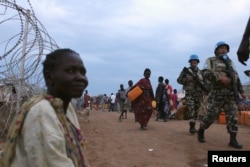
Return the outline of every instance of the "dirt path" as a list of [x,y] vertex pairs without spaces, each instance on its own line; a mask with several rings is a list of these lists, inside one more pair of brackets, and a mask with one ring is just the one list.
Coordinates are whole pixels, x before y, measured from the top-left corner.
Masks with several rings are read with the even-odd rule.
[[[226,131],[226,126],[216,123],[215,123],[205,132],[206,143],[198,143],[196,135],[192,135],[188,133],[188,121],[184,120],[171,120],[167,122],[155,121],[155,116],[152,117],[149,123],[148,130],[139,130],[139,124],[134,122],[134,117],[133,113],[128,113],[128,119],[125,119],[121,122],[118,121],[119,113],[115,112],[109,112],[91,111],[90,122],[84,122],[82,116],[80,119],[81,127],[88,142],[87,148],[89,156],[89,160],[92,167],[164,167],[168,166],[179,167],[202,167],[207,166],[207,154],[208,150],[237,150],[227,146],[229,140],[229,136]],[[250,128],[243,125],[239,125],[239,129],[238,140],[243,144],[244,150],[250,150]]]

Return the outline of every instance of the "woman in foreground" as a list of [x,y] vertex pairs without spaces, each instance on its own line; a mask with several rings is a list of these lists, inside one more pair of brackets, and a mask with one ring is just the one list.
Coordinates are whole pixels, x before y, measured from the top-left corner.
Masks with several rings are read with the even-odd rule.
[[85,141],[81,133],[79,123],[75,111],[70,103],[71,99],[80,97],[88,84],[88,80],[86,76],[86,69],[78,53],[69,49],[59,49],[47,55],[45,60],[43,63],[43,73],[47,88],[47,94],[43,94],[32,98],[23,104],[21,110],[15,118],[10,127],[0,164],[1,167],[82,167],[89,167],[84,148]]

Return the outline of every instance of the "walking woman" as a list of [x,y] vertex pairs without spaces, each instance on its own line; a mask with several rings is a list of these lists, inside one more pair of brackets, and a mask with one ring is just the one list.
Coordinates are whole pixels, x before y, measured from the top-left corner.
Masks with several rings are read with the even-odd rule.
[[139,96],[136,100],[132,102],[132,108],[134,108],[135,112],[135,121],[139,123],[140,125],[141,130],[146,130],[148,125],[148,121],[149,121],[151,116],[153,112],[152,102],[154,99],[154,95],[151,83],[149,79],[151,74],[151,70],[147,68],[144,71],[144,78],[140,79],[133,87],[139,86],[143,91],[142,95]]
[[157,105],[157,116],[156,121],[160,120],[158,119],[163,119],[165,123],[166,121],[167,123],[167,116],[169,115],[167,115],[170,110],[169,97],[167,91],[166,86],[163,82],[163,78],[164,79],[161,75],[159,78],[158,76],[158,85],[156,89],[155,98]]

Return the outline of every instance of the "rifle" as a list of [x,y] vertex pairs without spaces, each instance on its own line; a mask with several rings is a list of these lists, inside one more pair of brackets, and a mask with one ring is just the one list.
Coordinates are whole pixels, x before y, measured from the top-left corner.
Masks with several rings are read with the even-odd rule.
[[183,70],[184,71],[191,75],[198,84],[201,89],[207,93],[210,91],[205,87],[203,83],[201,83],[201,82],[197,75],[195,75],[191,72],[189,70],[187,67],[184,67]]
[[227,73],[230,78],[231,78],[232,82],[231,81],[232,85],[234,94],[236,98],[236,102],[238,105],[240,100],[239,93],[237,87],[237,83],[235,83],[234,75],[234,71],[232,67],[229,62],[230,59],[229,59],[227,55],[223,55],[222,61],[223,59],[223,61],[226,65],[227,69]]

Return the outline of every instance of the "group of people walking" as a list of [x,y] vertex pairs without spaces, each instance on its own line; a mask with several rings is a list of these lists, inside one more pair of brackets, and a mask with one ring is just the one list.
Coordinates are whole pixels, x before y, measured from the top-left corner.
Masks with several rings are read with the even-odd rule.
[[[205,138],[204,133],[217,118],[221,111],[226,112],[227,130],[230,135],[229,146],[236,148],[241,149],[242,145],[238,142],[236,138],[238,130],[237,121],[238,102],[240,98],[246,99],[241,82],[238,74],[231,59],[229,58],[228,53],[230,50],[230,46],[225,42],[221,41],[215,44],[214,56],[207,58],[203,69],[199,69],[198,65],[200,62],[199,56],[195,54],[191,54],[188,61],[190,65],[189,67],[184,67],[177,78],[177,82],[182,85],[185,92],[186,105],[188,109],[189,128],[189,132],[193,134],[197,133],[198,142],[205,143]],[[165,79],[161,76],[158,77],[158,83],[154,96],[154,91],[150,81],[151,71],[148,67],[144,70],[143,77],[138,82],[133,85],[133,81],[129,81],[129,86],[126,90],[121,83],[118,93],[118,99],[121,113],[119,117],[120,121],[127,111],[126,104],[129,102],[134,113],[136,122],[140,123],[140,129],[145,130],[147,129],[150,118],[155,109],[157,110],[157,115],[156,120],[161,119],[165,121],[169,118],[171,107],[175,102],[174,106],[177,106],[177,90],[173,91],[168,79]],[[130,102],[127,96],[128,92],[137,86],[139,86],[142,90],[142,94],[134,100]],[[203,102],[206,106],[206,112],[201,118],[199,114]],[[156,101],[156,109],[152,105],[152,101]],[[175,97],[173,98],[172,92],[175,92]],[[199,126],[197,130],[197,122],[198,120]]]
[[165,79],[165,82],[163,82],[164,80],[163,76],[159,76],[158,79],[158,84],[156,89],[155,98],[157,106],[156,109],[157,110],[156,121],[160,120],[158,119],[163,119],[166,123],[168,119],[172,119],[175,118],[175,114],[177,109],[178,100],[177,91],[175,88],[174,91],[172,87],[169,83],[169,79]]
[[[77,116],[70,102],[73,98],[77,98],[81,97],[83,92],[88,85],[88,80],[86,75],[87,71],[83,62],[79,54],[73,50],[67,49],[58,49],[48,54],[43,63],[43,75],[47,88],[47,92],[31,98],[22,105],[21,109],[12,122],[8,132],[7,139],[3,151],[0,155],[0,167],[18,166],[20,167],[43,166],[61,166],[88,167],[89,165],[85,147],[85,139],[81,132]],[[184,68],[177,79],[178,83],[182,84],[186,92],[186,102],[189,112],[190,123],[189,133],[197,133],[198,142],[204,143],[205,139],[204,134],[205,130],[209,128],[222,110],[226,113],[227,130],[230,135],[229,146],[236,148],[241,149],[242,145],[237,142],[236,137],[238,131],[236,111],[239,98],[245,98],[245,96],[240,79],[232,61],[227,54],[230,50],[230,46],[224,42],[218,42],[215,47],[214,52],[214,56],[207,59],[203,71],[198,68],[200,61],[198,56],[194,54],[189,58],[190,67]],[[135,116],[135,121],[139,123],[142,130],[147,129],[149,120],[154,110],[151,101],[156,100],[159,109],[164,111],[169,98],[163,84],[163,77],[159,77],[159,83],[155,97],[150,80],[151,70],[146,68],[141,79],[127,90],[120,96],[121,102],[125,103],[127,93],[138,85],[142,90],[142,94],[131,103]],[[249,57],[250,20],[249,20],[240,46],[237,53],[240,62],[245,64]],[[201,120],[197,131],[195,125],[202,95],[207,95],[207,112]],[[120,118],[124,113],[124,109],[122,106]],[[122,85],[120,91],[124,91]],[[88,102],[89,98],[84,101]]]
[[[217,118],[220,111],[226,112],[228,116],[227,117],[228,123],[227,128],[230,135],[230,146],[239,148],[242,147],[236,140],[237,129],[237,119],[236,115],[237,109],[238,91],[241,98],[245,98],[244,92],[238,75],[231,60],[227,55],[229,51],[229,45],[224,42],[217,42],[214,52],[215,56],[207,59],[204,69],[201,70],[197,67],[200,62],[199,58],[196,54],[192,54],[189,59],[190,67],[184,67],[177,79],[178,83],[183,85],[185,92],[186,105],[188,108],[188,118],[190,119],[189,126],[189,132],[193,134],[197,132],[196,126],[196,122],[199,118],[200,126],[198,133],[198,140],[201,142],[205,142],[204,137],[204,130],[208,128]],[[172,89],[169,85],[167,78],[163,84],[164,79],[161,75],[158,79],[158,87],[157,85],[155,96],[153,90],[150,80],[149,80],[151,73],[150,69],[145,69],[144,74],[144,78],[140,79],[133,87],[138,86],[144,91],[140,97],[131,103],[135,113],[135,120],[140,123],[141,129],[146,129],[149,119],[153,112],[152,101],[156,99],[158,113],[157,115],[157,119],[162,119],[166,122],[170,106],[171,96],[168,92],[168,89]],[[204,99],[207,99],[206,103],[208,107],[206,114],[202,118],[198,117],[199,110]],[[203,97],[207,95],[207,98]]]
[[[183,89],[185,90],[186,105],[188,109],[190,122],[189,123],[189,132],[193,134],[197,132],[198,141],[204,144],[205,140],[204,133],[210,126],[218,117],[219,113],[223,111],[226,113],[227,130],[230,135],[229,146],[240,149],[242,148],[242,145],[236,140],[236,136],[238,131],[237,120],[237,113],[238,109],[237,105],[240,98],[245,99],[245,96],[241,82],[237,72],[231,59],[229,58],[228,53],[230,50],[230,46],[225,42],[221,41],[215,44],[214,55],[215,56],[207,58],[206,63],[205,61],[204,69],[201,70],[197,67],[200,62],[199,58],[196,54],[192,54],[189,59],[190,67],[184,67],[177,79],[178,83],[183,85]],[[197,118],[200,107],[203,100],[203,96],[207,96],[206,101],[207,111],[205,115],[200,120],[200,125],[197,131],[195,127]]]
[[[133,110],[135,118],[135,122],[138,122],[140,125],[140,129],[142,130],[146,130],[148,126],[148,123],[151,117],[154,110],[157,110],[157,116],[156,120],[161,119],[165,121],[169,118],[171,110],[175,111],[177,106],[177,90],[174,90],[174,94],[171,92],[173,91],[168,79],[165,79],[165,83],[163,83],[164,78],[161,75],[158,79],[159,83],[156,89],[155,93],[150,81],[151,71],[148,67],[144,71],[143,75],[144,77],[142,78],[136,83],[132,86],[132,83],[126,91],[126,97],[128,93],[128,92],[132,90],[136,87],[140,87],[142,91],[141,95],[139,96],[134,100],[130,102],[131,106],[132,111]],[[120,120],[122,115],[125,110],[121,109],[121,114],[119,118]],[[154,101],[156,102],[156,106],[153,106],[152,103]],[[126,99],[127,101],[131,101],[127,98]]]

